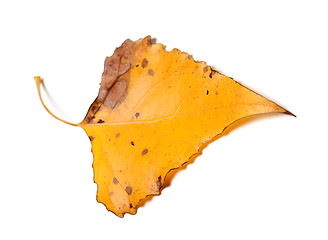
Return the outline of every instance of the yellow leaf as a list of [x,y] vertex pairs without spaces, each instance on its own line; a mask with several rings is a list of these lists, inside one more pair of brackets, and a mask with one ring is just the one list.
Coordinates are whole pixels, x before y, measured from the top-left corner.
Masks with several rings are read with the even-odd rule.
[[[292,114],[281,107],[241,85],[232,79],[221,74],[207,66],[205,62],[195,62],[191,56],[176,49],[167,52],[162,44],[152,44],[149,36],[134,42],[127,40],[114,52],[113,56],[106,58],[104,71],[98,96],[90,107],[84,120],[79,124],[73,124],[83,128],[91,140],[94,159],[93,165],[94,171],[94,181],[98,184],[97,200],[105,205],[107,209],[122,218],[125,213],[136,214],[139,201],[150,195],[158,195],[167,174],[170,170],[178,168],[188,161],[193,155],[197,154],[202,145],[223,132],[225,128],[241,118],[252,115],[276,112]],[[40,93],[40,78],[36,77],[39,92]]]

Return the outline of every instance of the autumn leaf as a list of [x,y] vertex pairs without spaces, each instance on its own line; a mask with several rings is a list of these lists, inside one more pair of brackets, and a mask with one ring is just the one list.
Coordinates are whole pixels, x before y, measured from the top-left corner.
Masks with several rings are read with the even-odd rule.
[[[188,161],[190,157],[198,153],[201,146],[223,132],[226,127],[240,119],[252,115],[276,112],[291,114],[290,112],[243,86],[232,79],[217,72],[203,62],[197,62],[188,54],[176,49],[167,52],[162,44],[152,44],[150,36],[136,41],[126,40],[120,47],[115,50],[114,54],[106,59],[98,96],[89,109],[83,121],[77,125],[61,120],[69,124],[82,127],[89,137],[92,144],[94,176],[94,180],[97,184],[97,201],[103,203],[106,208],[122,218],[125,213],[136,214],[139,201],[150,195],[158,195],[167,174],[170,170],[178,168]],[[43,103],[40,93],[40,86],[42,82],[40,77],[35,77],[41,101],[47,111],[55,117]]]

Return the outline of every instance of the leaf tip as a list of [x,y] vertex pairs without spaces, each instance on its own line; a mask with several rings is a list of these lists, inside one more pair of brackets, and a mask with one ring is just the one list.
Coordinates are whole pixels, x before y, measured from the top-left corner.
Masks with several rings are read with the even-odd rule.
[[283,111],[283,114],[290,115],[296,118],[297,118],[297,116],[289,111],[287,109],[284,113]]

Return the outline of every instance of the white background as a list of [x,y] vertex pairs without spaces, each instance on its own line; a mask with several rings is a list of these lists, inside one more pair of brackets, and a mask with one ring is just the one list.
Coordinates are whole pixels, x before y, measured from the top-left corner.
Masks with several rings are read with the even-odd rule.
[[[328,239],[327,79],[328,48],[327,25],[328,21],[326,1],[148,1],[0,1],[0,95],[1,99],[0,190],[0,239],[129,239],[231,239]],[[46,103],[55,114],[71,122],[80,122],[97,94],[105,57],[110,54],[127,38],[134,40],[150,34],[170,49],[175,47],[192,54],[196,60],[203,60],[218,70],[290,110],[297,118],[276,114],[253,120],[233,130],[204,149],[203,154],[174,177],[172,184],[138,210],[137,216],[127,215],[122,219],[107,211],[103,205],[96,202],[96,186],[93,182],[92,157],[89,140],[82,129],[63,124],[48,115],[39,102],[33,76],[41,75],[55,104],[44,94]]]

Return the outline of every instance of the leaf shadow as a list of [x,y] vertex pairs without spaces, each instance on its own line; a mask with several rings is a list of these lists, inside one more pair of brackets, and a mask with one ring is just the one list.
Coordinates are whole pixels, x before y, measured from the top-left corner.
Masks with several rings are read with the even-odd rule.
[[54,108],[56,109],[56,112],[58,112],[62,115],[63,115],[68,118],[69,117],[67,113],[64,111],[54,99],[52,95],[49,91],[45,83],[44,79],[43,78],[41,83],[44,91],[46,95],[48,100],[53,107]]
[[263,120],[265,118],[270,118],[274,117],[275,113],[269,113],[265,114],[258,114],[242,118],[234,122],[225,128],[222,133],[219,134],[214,137],[209,141],[201,145],[198,152],[190,157],[190,159],[180,167],[179,168],[170,170],[165,177],[163,186],[161,187],[158,195],[150,195],[143,199],[139,201],[137,208],[145,206],[146,204],[152,200],[154,196],[158,196],[162,194],[162,191],[166,188],[170,186],[173,180],[176,176],[178,172],[185,170],[189,165],[190,164],[194,163],[195,159],[201,155],[202,155],[203,150],[210,144],[218,139],[226,136],[230,134],[230,132],[234,130],[239,127],[248,125],[257,121]]

